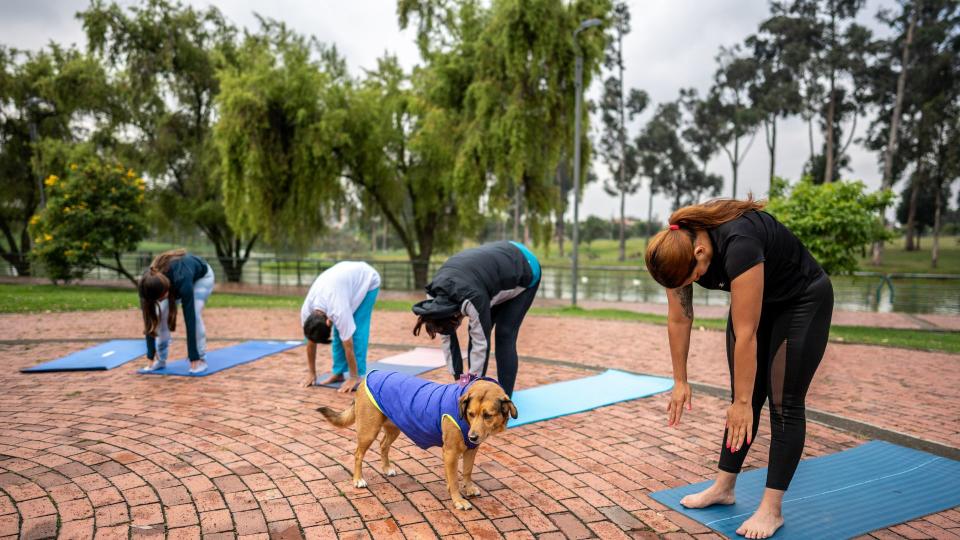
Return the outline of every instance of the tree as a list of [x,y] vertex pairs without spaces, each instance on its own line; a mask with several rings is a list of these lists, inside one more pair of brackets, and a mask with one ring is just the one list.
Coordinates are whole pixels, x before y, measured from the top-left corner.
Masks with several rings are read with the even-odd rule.
[[[882,64],[889,65],[891,70],[895,59],[899,58],[899,64],[900,68],[896,78],[896,89],[894,94],[892,111],[889,116],[889,126],[886,145],[884,151],[884,164],[881,189],[891,189],[895,180],[893,166],[898,145],[898,141],[903,108],[903,100],[906,82],[910,64],[910,50],[920,10],[920,0],[914,4],[903,3],[903,12],[899,20],[904,20],[909,11],[909,22],[904,25],[898,37],[892,40],[894,46],[893,51],[888,51],[887,62]],[[872,263],[878,267],[882,262],[883,242],[878,242],[873,245]],[[881,12],[880,19],[892,27],[897,24],[896,20],[887,13]],[[886,226],[886,209],[881,209],[881,221]],[[896,49],[900,49],[898,56]]]
[[0,193],[4,193],[0,201],[0,254],[22,276],[31,275],[29,254],[32,248],[28,224],[45,197],[44,172],[52,170],[52,158],[44,153],[44,148],[63,143],[76,143],[87,140],[108,144],[104,136],[105,127],[98,117],[111,110],[112,89],[108,85],[104,71],[94,59],[76,50],[52,45],[37,52],[23,52],[0,47]]
[[126,153],[126,160],[139,164],[150,181],[152,197],[161,213],[169,220],[198,227],[212,243],[228,281],[239,281],[243,268],[258,237],[256,233],[241,233],[229,226],[223,204],[220,164],[212,138],[216,99],[220,89],[219,74],[235,60],[235,30],[213,6],[201,11],[174,0],[148,0],[126,10],[116,3],[107,4],[100,0],[93,0],[88,9],[78,14],[87,35],[89,49],[101,57],[112,70],[122,109],[111,118],[117,131],[133,138]]
[[658,192],[668,193],[673,196],[673,209],[698,202],[704,195],[717,195],[722,185],[722,179],[716,175],[705,173],[688,154],[679,137],[681,126],[681,114],[679,106],[675,101],[660,105],[635,142],[640,156],[640,165],[644,175],[651,179],[652,184]]
[[[751,106],[749,99],[750,85],[756,74],[756,64],[752,57],[742,56],[739,45],[732,48],[722,48],[717,57],[718,67],[714,77],[714,84],[707,99],[708,114],[716,123],[717,139],[730,161],[732,172],[732,197],[736,199],[739,167],[752,145],[759,120],[758,111]],[[740,142],[744,136],[751,136],[741,153]]]
[[433,58],[437,70],[426,69],[417,71],[413,79],[401,69],[395,57],[387,56],[379,61],[377,69],[368,73],[364,80],[346,88],[344,109],[351,112],[345,123],[344,138],[332,147],[345,177],[361,193],[376,206],[397,234],[410,260],[416,288],[427,283],[430,258],[437,251],[452,249],[462,238],[461,209],[453,176],[456,148],[462,129],[460,112],[456,107],[457,95],[466,90],[452,83],[466,74],[458,71],[467,67],[454,55]]
[[347,111],[336,104],[337,80],[344,77],[344,66],[334,51],[326,52],[326,63],[322,64],[312,58],[313,47],[306,39],[291,32],[281,23],[262,21],[261,33],[247,35],[237,52],[236,64],[226,66],[218,73],[222,88],[216,100],[220,116],[212,134],[222,162],[224,208],[231,228],[252,237],[262,233],[269,242],[285,241],[302,249],[311,237],[324,228],[325,209],[341,194],[339,162],[327,146],[329,141],[344,138],[343,125]]
[[583,222],[581,232],[582,240],[586,242],[589,247],[594,240],[606,238],[610,238],[612,229],[611,222],[597,216],[591,215]]
[[809,55],[807,27],[774,5],[774,14],[760,24],[758,33],[747,38],[746,42],[752,52],[757,71],[749,91],[751,102],[762,120],[766,144],[770,157],[769,179],[771,190],[776,176],[777,118],[786,118],[801,112],[803,105],[800,74]]
[[877,211],[889,202],[891,195],[887,190],[866,194],[863,182],[838,181],[833,183],[814,184],[808,177],[795,184],[790,191],[772,194],[767,210],[786,226],[799,238],[824,269],[830,274],[849,273],[857,270],[857,256],[868,245],[875,241],[886,238],[888,234],[879,221]]
[[624,100],[624,85],[623,36],[630,32],[630,18],[629,9],[625,3],[619,2],[614,6],[612,26],[613,33],[608,42],[605,64],[606,68],[615,72],[604,81],[604,90],[600,107],[602,114],[603,132],[600,140],[599,151],[600,155],[605,162],[611,175],[611,180],[605,183],[604,190],[611,195],[620,195],[619,255],[617,260],[624,261],[626,256],[626,234],[625,207],[626,195],[636,193],[641,184],[636,180],[639,166],[636,148],[627,141],[626,119],[632,120],[646,108],[648,101],[647,93],[641,90],[631,89],[628,98]]
[[31,219],[31,232],[34,238],[33,258],[43,266],[51,279],[67,281],[80,278],[95,265],[119,272],[136,285],[136,278],[124,268],[120,256],[135,249],[147,232],[144,216],[144,197],[145,183],[134,171],[113,160],[103,159],[91,153],[91,149],[82,147],[72,152],[74,157],[85,156],[65,167],[63,179],[51,173],[44,182],[49,196],[46,207]]
[[[582,20],[590,18],[607,19],[610,8],[609,0],[582,0],[566,4],[550,0],[519,1],[502,0],[493,2],[485,12],[478,31],[460,31],[471,66],[471,79],[463,100],[464,128],[462,143],[457,150],[455,181],[459,188],[458,201],[479,203],[485,194],[485,206],[461,212],[461,222],[472,222],[483,212],[508,206],[516,190],[522,191],[526,216],[539,240],[546,240],[549,230],[539,219],[548,217],[557,203],[553,176],[563,148],[569,145],[569,119],[573,118],[574,99],[568,89],[573,87],[575,52],[572,34]],[[589,86],[592,74],[598,70],[603,56],[604,36],[600,31],[581,33],[577,41],[584,59],[584,85]],[[473,2],[463,2],[462,6],[472,6]]]
[[[911,179],[910,196],[907,200],[913,209],[907,208],[907,215],[918,215],[916,207],[926,183],[933,182],[932,192],[937,194],[936,186],[949,186],[956,177],[951,156],[951,144],[954,144],[960,97],[958,74],[960,70],[960,36],[955,30],[960,24],[960,5],[950,0],[926,0],[913,8],[918,11],[910,48],[909,76],[904,79],[904,91],[900,93],[896,90],[900,83],[898,74],[888,69],[877,68],[874,75],[873,96],[881,111],[871,128],[869,143],[871,148],[882,152],[889,143],[889,130],[896,121],[898,130],[896,153],[882,155],[886,164],[887,155],[891,156],[891,177],[895,178],[907,173]],[[913,249],[913,228],[908,218],[906,237],[906,249]],[[904,12],[899,23],[887,13],[884,17],[891,25],[904,25]],[[901,115],[895,118],[889,111],[896,109],[898,92],[900,96]],[[889,43],[885,48],[889,56],[899,50]]]

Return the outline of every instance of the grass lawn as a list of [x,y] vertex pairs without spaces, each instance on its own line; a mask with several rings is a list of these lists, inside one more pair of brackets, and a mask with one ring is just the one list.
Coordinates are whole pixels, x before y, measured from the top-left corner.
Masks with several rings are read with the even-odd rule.
[[[131,289],[110,289],[79,286],[24,285],[0,284],[0,313],[24,313],[124,309],[138,308],[137,294]],[[834,341],[946,352],[960,354],[960,332],[942,332],[833,325],[830,338]],[[531,314],[542,316],[571,317],[638,322],[661,325],[666,325],[666,316],[616,309],[587,309],[568,307],[538,308],[531,309]],[[270,308],[299,309],[303,299],[295,296],[268,296],[219,293],[211,296],[208,307]],[[410,311],[410,303],[402,300],[379,300],[376,308],[388,311]],[[697,319],[694,326],[712,330],[724,330],[726,322],[722,319]]]

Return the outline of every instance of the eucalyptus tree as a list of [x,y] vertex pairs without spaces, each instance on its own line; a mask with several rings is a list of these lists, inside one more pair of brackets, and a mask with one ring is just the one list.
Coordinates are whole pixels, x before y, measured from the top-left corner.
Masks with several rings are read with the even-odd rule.
[[605,60],[605,68],[612,73],[604,82],[604,88],[600,104],[601,118],[603,127],[599,147],[599,154],[606,164],[611,177],[604,185],[605,192],[613,196],[620,196],[619,254],[617,259],[624,262],[626,255],[626,230],[625,205],[627,195],[635,193],[642,186],[637,175],[639,171],[638,153],[634,145],[627,140],[627,120],[632,120],[645,109],[649,100],[646,92],[636,89],[630,89],[628,97],[624,95],[624,80],[623,37],[630,32],[630,12],[625,2],[618,2],[613,8],[612,31],[609,37]]
[[769,155],[769,191],[773,191],[776,175],[777,121],[800,113],[803,105],[799,74],[808,55],[806,27],[798,24],[795,19],[775,9],[773,15],[761,23],[757,33],[748,37],[745,42],[752,52],[757,71],[750,87],[750,98],[761,119],[764,129],[764,138]]
[[[706,112],[716,124],[717,138],[731,165],[732,175],[732,197],[736,199],[739,168],[753,143],[760,120],[759,112],[750,101],[750,86],[756,75],[756,61],[750,56],[743,55],[740,46],[729,48],[722,47],[717,57],[718,67],[715,73],[713,85],[707,98]],[[741,140],[745,137],[749,137],[745,146],[741,150]]]
[[[644,175],[650,178],[657,191],[671,195],[673,209],[698,202],[702,197],[718,195],[722,185],[722,178],[716,175],[705,173],[691,157],[680,138],[682,115],[679,104],[675,102],[668,102],[659,106],[638,137],[635,143],[640,155],[639,161]],[[652,208],[648,213],[648,222],[652,217]]]

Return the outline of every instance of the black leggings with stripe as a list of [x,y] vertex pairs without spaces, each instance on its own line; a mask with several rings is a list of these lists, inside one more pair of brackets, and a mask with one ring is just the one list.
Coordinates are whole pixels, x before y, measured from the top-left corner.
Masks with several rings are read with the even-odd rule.
[[[752,401],[753,414],[752,439],[756,437],[763,404],[770,399],[771,440],[766,487],[786,491],[800,460],[805,442],[805,399],[807,391],[823,356],[828,339],[833,307],[833,289],[829,278],[825,274],[811,283],[801,296],[783,305],[763,305],[757,333],[758,361]],[[736,454],[727,449],[725,432],[719,463],[721,471],[739,473],[750,446],[745,444]],[[734,378],[734,360],[735,338],[732,323],[728,318],[727,333],[727,354],[732,386]]]

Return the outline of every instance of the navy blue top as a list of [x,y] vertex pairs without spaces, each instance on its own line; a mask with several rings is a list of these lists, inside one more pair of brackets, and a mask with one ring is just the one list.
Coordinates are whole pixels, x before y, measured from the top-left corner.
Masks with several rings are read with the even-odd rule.
[[458,383],[448,384],[440,384],[403,373],[375,370],[368,373],[366,377],[366,386],[368,395],[381,412],[418,446],[424,449],[443,445],[442,421],[444,416],[448,416],[457,423],[466,446],[471,449],[477,446],[468,441],[469,424],[459,415],[459,399],[476,380],[493,380],[488,378],[478,379],[462,386]]
[[[206,275],[208,268],[208,263],[200,257],[191,254],[187,254],[180,258],[173,260],[164,274],[169,280],[171,284],[171,294],[179,301],[183,311],[183,317],[186,330],[189,359],[193,361],[200,359],[196,336],[196,314],[194,300],[194,283]],[[147,358],[153,360],[156,351],[155,337],[146,335]],[[170,305],[168,309],[176,309],[176,305]]]

